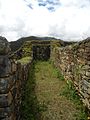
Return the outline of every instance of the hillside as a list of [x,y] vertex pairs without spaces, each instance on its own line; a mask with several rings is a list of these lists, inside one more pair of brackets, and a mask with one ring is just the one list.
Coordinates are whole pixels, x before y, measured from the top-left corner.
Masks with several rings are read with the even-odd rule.
[[20,47],[24,42],[34,40],[60,40],[61,45],[64,46],[74,43],[76,42],[67,42],[60,39],[58,39],[51,37],[41,37],[31,36],[29,37],[25,37],[21,38],[16,41],[14,41],[10,42],[10,46],[12,51],[15,51],[20,48]]

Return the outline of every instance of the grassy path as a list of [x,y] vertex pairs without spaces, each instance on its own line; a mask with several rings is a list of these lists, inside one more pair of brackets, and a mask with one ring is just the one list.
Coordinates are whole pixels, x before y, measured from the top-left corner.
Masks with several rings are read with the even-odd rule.
[[23,98],[22,111],[22,119],[25,120],[87,120],[87,117],[77,95],[76,94],[74,89],[72,87],[71,89],[71,84],[67,85],[65,81],[63,80],[63,76],[60,75],[58,71],[53,66],[49,61],[45,62],[36,62],[31,72],[30,73],[29,79],[26,85],[26,87]]

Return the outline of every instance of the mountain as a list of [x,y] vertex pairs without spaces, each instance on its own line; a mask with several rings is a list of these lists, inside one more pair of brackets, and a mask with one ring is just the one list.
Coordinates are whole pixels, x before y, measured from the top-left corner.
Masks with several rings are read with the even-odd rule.
[[25,37],[21,38],[16,41],[14,41],[10,42],[10,46],[12,51],[15,51],[19,49],[25,41],[38,40],[60,40],[61,45],[64,46],[74,43],[75,42],[68,42],[58,39],[57,39],[53,37],[41,37],[32,36],[28,37]]

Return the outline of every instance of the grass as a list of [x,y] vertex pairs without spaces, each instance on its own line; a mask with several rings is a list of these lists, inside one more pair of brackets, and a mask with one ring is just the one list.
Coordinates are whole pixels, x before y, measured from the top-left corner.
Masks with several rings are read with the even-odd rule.
[[31,57],[24,57],[18,60],[18,62],[20,62],[22,64],[27,64],[31,59]]
[[38,104],[37,97],[36,97],[34,89],[35,89],[35,85],[34,70],[34,64],[32,64],[29,74],[29,78],[25,86],[25,88],[23,92],[22,101],[21,112],[22,120],[36,120],[37,119],[37,115],[36,115],[38,112]]
[[22,120],[87,120],[87,114],[85,113],[85,109],[82,104],[79,97],[76,92],[72,84],[72,82],[68,81],[69,82],[64,81],[64,77],[63,77],[58,69],[56,69],[50,61],[36,61],[32,66],[31,70],[30,68],[29,78],[26,84],[22,99],[22,106],[21,108]]
[[64,96],[69,100],[75,104],[76,110],[78,110],[78,111],[76,114],[75,112],[76,120],[87,120],[87,116],[86,109],[83,105],[81,101],[79,96],[78,95],[76,90],[73,85],[72,81],[68,80],[63,89],[61,90],[60,95],[60,96]]
[[56,77],[60,79],[58,80],[63,80],[61,81],[65,80],[63,75],[61,73],[59,69],[57,68],[55,68],[53,61],[49,60],[48,63],[52,65],[52,69],[53,73],[51,74],[55,74],[53,75],[58,76]]

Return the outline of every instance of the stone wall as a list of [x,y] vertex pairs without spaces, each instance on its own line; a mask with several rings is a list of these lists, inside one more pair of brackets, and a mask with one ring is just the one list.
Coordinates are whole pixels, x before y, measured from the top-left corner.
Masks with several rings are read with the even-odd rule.
[[[27,82],[28,74],[29,69],[30,71],[30,67],[31,65],[33,60],[32,55],[33,57],[32,53],[34,54],[34,51],[31,50],[33,50],[32,47],[39,46],[39,47],[41,54],[40,53],[36,53],[35,55],[40,56],[41,59],[43,56],[43,54],[47,56],[49,59],[50,55],[50,41],[46,41],[40,42],[42,41],[37,41],[25,42],[23,46],[18,50],[12,54],[11,53],[8,41],[3,37],[0,37],[0,120],[20,120],[20,107],[22,95],[23,90],[26,80]],[[26,58],[25,57],[29,56],[30,57]],[[23,56],[24,58],[22,58]],[[46,57],[45,58],[46,60]]]
[[81,96],[82,100],[86,106],[90,109],[90,39],[87,39],[83,41],[75,44],[64,47],[56,47],[52,48],[51,57],[51,58],[54,62],[55,66],[59,68],[64,76],[66,80],[72,80],[74,84],[74,85],[78,91],[79,95]]
[[28,61],[29,62],[22,64],[19,60],[19,62],[15,60],[10,58],[9,53],[10,50],[9,45],[6,39],[1,37],[0,38],[0,120],[19,120],[20,118],[20,108],[21,100],[22,90],[26,81],[28,76],[28,72],[31,64],[32,62],[32,60]]
[[50,42],[47,43],[47,44],[43,42],[42,42],[38,44],[34,44],[33,47],[33,59],[38,60],[46,60],[50,59]]
[[38,41],[33,40],[32,41],[28,41],[24,42],[24,43],[18,50],[13,53],[12,54],[12,58],[19,59],[23,57],[29,56],[33,57],[34,60],[48,60],[50,57],[50,53],[51,47],[50,46],[51,44],[49,40],[48,41],[44,41],[43,39],[43,41],[37,40]]
[[[39,41],[35,41],[27,42],[17,51],[12,55],[9,55],[10,51],[10,48],[8,42],[5,38],[1,37],[0,38],[0,120],[20,120],[20,110],[21,98],[23,90],[25,83],[27,80],[28,76],[28,72],[32,63],[33,59],[33,54],[32,56],[33,51],[32,47],[39,46],[43,49],[45,47],[50,47],[49,49],[49,53],[51,58],[54,62],[57,68],[58,67],[60,69],[66,80],[72,80],[75,86],[85,105],[90,109],[90,39],[74,44],[64,47],[63,48],[61,43],[60,45],[60,41],[45,41],[43,42]],[[28,60],[24,59],[16,60],[17,57],[17,59],[28,56]],[[43,55],[42,53],[41,57]],[[30,56],[30,60],[29,58]]]

